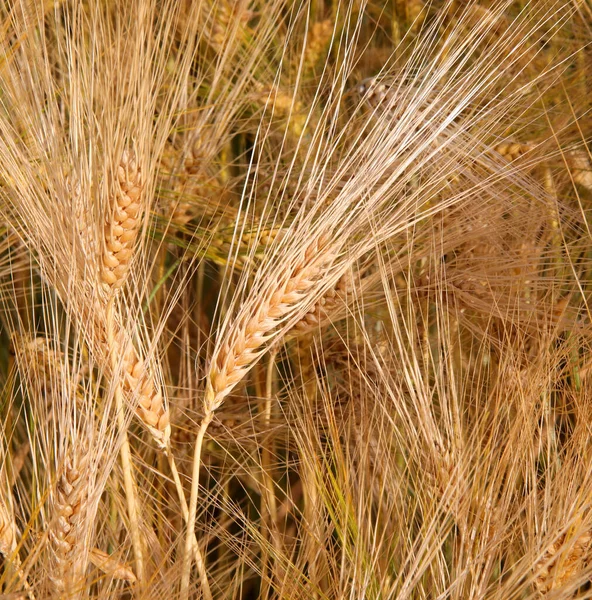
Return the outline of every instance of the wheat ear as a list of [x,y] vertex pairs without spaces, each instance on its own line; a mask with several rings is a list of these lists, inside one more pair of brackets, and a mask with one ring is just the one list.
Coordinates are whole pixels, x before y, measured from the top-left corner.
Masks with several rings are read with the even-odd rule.
[[290,316],[302,309],[320,279],[323,272],[333,261],[335,254],[329,245],[327,239],[323,236],[306,247],[299,260],[262,290],[261,298],[256,306],[246,305],[228,331],[229,335],[218,343],[210,364],[206,386],[206,413],[213,411],[221,404],[223,400],[242,379],[265,352],[269,344],[276,335],[274,330],[279,329],[280,323],[289,320]]
[[102,280],[109,290],[119,288],[124,284],[131,260],[140,222],[141,200],[143,185],[141,171],[136,160],[127,150],[122,156],[118,166],[116,179],[117,187],[116,193],[112,196],[105,224],[105,245],[103,252],[101,275]]
[[[275,338],[294,324],[293,317],[305,308],[324,273],[332,264],[336,255],[335,249],[329,242],[331,236],[319,236],[299,253],[294,261],[269,283],[263,285],[260,294],[256,294],[257,304],[247,301],[227,330],[228,334],[217,341],[207,377],[204,407],[205,413],[196,437],[194,454],[188,524],[182,570],[181,587],[181,600],[187,600],[189,596],[192,542],[197,509],[201,452],[206,431],[213,418],[214,412],[232,390],[245,376],[266,351]],[[287,325],[282,329],[281,324]]]
[[86,566],[83,529],[87,508],[88,480],[88,453],[84,447],[79,447],[68,453],[57,482],[53,505],[54,518],[49,528],[49,538],[52,551],[54,571],[49,575],[55,594],[59,597],[78,598],[84,587]]
[[[130,339],[120,343],[116,342],[116,348],[122,350],[123,360],[123,372],[122,389],[125,394],[132,398],[132,405],[136,407],[136,414],[147,427],[157,445],[164,450],[168,448],[170,436],[170,429],[169,410],[165,407],[161,392],[157,389],[153,377],[138,354]],[[122,331],[120,337],[126,339]]]

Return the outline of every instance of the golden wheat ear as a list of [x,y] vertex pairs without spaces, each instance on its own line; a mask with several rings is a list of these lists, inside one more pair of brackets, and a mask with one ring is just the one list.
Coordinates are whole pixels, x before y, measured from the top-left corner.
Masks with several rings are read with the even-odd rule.
[[107,289],[112,290],[122,287],[125,282],[126,278],[134,252],[134,247],[142,217],[142,196],[143,184],[142,173],[134,154],[126,150],[122,155],[116,174],[116,190],[112,196],[106,217],[104,231],[104,247],[101,274],[101,278]]
[[168,448],[170,436],[170,416],[168,408],[164,404],[162,393],[158,389],[150,370],[139,356],[130,340],[126,345],[122,346],[124,358],[123,368],[124,372],[123,390],[136,407],[136,414],[147,427],[158,446],[162,449]]
[[116,313],[114,295],[125,283],[134,254],[136,240],[141,223],[145,200],[143,196],[144,186],[142,172],[135,154],[129,150],[124,150],[116,169],[115,190],[111,196],[105,218],[101,277],[107,296],[107,333],[105,337],[109,341],[112,370],[118,366],[117,356],[124,356],[123,363],[124,376],[121,388],[136,411],[137,416],[148,428],[153,438],[160,448],[167,448],[170,436],[169,412],[163,401],[163,397],[156,385],[152,374],[139,355],[124,327],[120,325],[121,318]]
[[225,398],[244,377],[264,353],[269,345],[278,335],[278,328],[282,322],[290,321],[298,310],[303,310],[322,277],[330,268],[336,256],[335,247],[330,244],[327,237],[321,236],[303,250],[299,259],[256,295],[257,302],[248,302],[239,311],[237,317],[226,330],[227,334],[217,341],[208,374],[206,394],[207,413],[215,410]]

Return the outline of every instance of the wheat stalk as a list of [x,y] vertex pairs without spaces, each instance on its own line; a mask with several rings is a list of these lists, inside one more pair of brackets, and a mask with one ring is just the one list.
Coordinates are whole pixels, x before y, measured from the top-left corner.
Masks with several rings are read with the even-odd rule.
[[[114,384],[114,392],[118,427],[123,438],[120,451],[132,541],[136,563],[137,574],[140,584],[144,584],[144,568],[143,547],[140,531],[137,502],[130,447],[125,419],[123,395],[125,386],[130,384],[126,377],[123,382],[118,377],[120,362],[119,354],[121,347],[116,316],[116,291],[124,285],[133,253],[133,249],[139,226],[143,184],[141,171],[135,157],[125,150],[116,169],[115,193],[111,197],[104,227],[104,244],[101,271],[101,278],[103,282],[107,300],[106,311],[106,348]],[[126,354],[132,377],[136,374],[139,383],[139,373],[134,370],[138,362],[134,360],[129,350]],[[151,390],[149,385],[141,388],[150,412],[152,407]]]

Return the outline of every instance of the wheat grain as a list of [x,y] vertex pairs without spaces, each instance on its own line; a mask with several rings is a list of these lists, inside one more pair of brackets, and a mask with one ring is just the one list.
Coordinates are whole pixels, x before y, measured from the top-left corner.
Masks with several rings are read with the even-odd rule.
[[536,144],[530,143],[506,142],[494,146],[494,150],[503,157],[510,162],[516,160],[525,154],[533,150]]
[[127,581],[132,583],[136,583],[136,578],[130,566],[117,560],[113,555],[108,554],[97,548],[92,548],[89,552],[89,559],[94,566],[115,579]]

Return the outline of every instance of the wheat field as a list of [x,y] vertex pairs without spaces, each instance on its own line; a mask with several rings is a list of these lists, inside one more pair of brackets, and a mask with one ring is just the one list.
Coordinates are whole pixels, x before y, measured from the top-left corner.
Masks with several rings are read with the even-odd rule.
[[0,11],[0,599],[510,600],[592,598],[592,1],[580,0],[3,0]]

